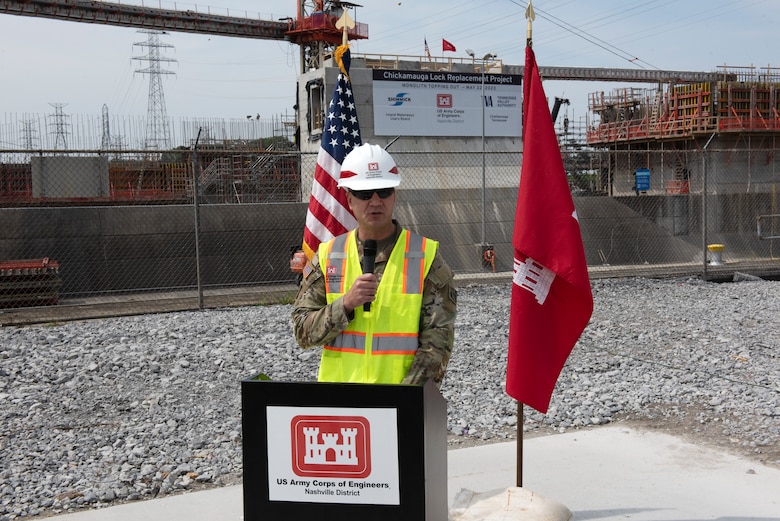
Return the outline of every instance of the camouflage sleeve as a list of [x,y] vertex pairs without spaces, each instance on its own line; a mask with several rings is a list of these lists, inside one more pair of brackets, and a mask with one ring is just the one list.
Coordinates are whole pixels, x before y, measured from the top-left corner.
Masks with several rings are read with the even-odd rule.
[[304,270],[304,274],[299,291],[295,300],[292,315],[293,329],[297,343],[304,348],[320,346],[332,340],[347,327],[350,321],[345,309],[341,297],[330,304],[327,304],[325,280],[319,265],[318,258],[316,254]]
[[428,379],[432,379],[437,387],[441,386],[452,351],[454,340],[454,326],[456,314],[457,296],[452,271],[437,252],[436,256],[424,284],[420,324],[419,347],[408,373],[402,383],[420,385],[424,384]]

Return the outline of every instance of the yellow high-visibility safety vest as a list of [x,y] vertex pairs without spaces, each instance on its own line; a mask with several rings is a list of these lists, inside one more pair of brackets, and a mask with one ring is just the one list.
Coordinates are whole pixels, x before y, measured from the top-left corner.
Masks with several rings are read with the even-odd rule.
[[[348,327],[329,344],[324,346],[319,371],[318,381],[368,383],[401,383],[411,365],[418,347],[418,334],[422,302],[423,284],[437,251],[439,243],[403,229],[386,264],[370,313],[364,312],[363,307],[354,310],[354,318]],[[354,230],[319,246],[319,256],[326,286],[327,302],[331,303],[345,294],[362,271]]]

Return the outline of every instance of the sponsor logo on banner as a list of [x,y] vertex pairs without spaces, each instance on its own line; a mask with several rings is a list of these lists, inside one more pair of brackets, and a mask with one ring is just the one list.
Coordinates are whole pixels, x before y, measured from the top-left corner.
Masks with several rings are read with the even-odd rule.
[[400,106],[404,104],[404,102],[411,102],[411,97],[405,92],[400,92],[394,96],[390,96],[387,98],[390,106]]
[[371,472],[370,433],[370,423],[366,418],[359,416],[319,416],[299,415],[291,419],[292,470],[297,476],[306,477],[339,478],[366,478]]
[[453,105],[453,98],[452,94],[437,94],[436,98],[437,108],[451,108]]

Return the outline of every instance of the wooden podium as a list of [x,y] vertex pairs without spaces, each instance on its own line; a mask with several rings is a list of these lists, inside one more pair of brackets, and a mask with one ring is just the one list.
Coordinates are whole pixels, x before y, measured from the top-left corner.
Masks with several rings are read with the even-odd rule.
[[244,521],[268,520],[291,521],[306,519],[349,521],[446,521],[448,517],[447,494],[447,419],[446,402],[430,380],[425,386],[274,382],[255,377],[242,381],[243,475]]

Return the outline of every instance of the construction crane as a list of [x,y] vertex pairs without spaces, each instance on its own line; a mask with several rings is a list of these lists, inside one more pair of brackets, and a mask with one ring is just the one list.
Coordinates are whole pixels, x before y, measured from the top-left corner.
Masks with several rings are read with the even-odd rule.
[[[299,0],[296,17],[287,17],[276,21],[228,16],[189,10],[182,11],[99,1],[79,0],[0,0],[0,14],[7,14],[127,27],[150,30],[174,31],[257,39],[289,41],[300,46],[301,58],[301,72],[320,67],[324,59],[342,40],[343,31],[335,26],[345,9],[356,10],[361,5],[339,0]],[[349,40],[368,39],[368,25],[356,22],[354,27],[347,32]]]
[[[300,73],[304,73],[313,68],[320,68],[324,60],[341,41],[342,31],[335,26],[344,9],[356,10],[361,5],[339,0],[299,0],[296,18],[286,17],[275,21],[215,14],[188,9],[182,11],[92,0],[0,0],[0,14],[7,14],[154,30],[173,31],[258,39],[289,41],[301,47]],[[693,83],[717,81],[735,81],[733,75],[708,72],[643,69],[618,69],[548,66],[539,68],[541,76],[548,80],[598,81],[654,83],[673,81],[677,83]],[[358,22],[348,32],[348,40],[368,39],[368,25]],[[524,75],[524,66],[508,66],[504,73]]]
[[[300,1],[298,8],[298,14],[296,20],[290,20],[291,25],[285,34],[287,40],[300,46],[300,53],[301,73],[314,69],[320,68],[324,57],[330,54],[331,50],[342,43],[343,31],[336,27],[336,23],[343,14],[345,9],[354,9],[362,6],[353,3],[336,0],[327,1],[321,0],[315,0],[312,6],[310,2]],[[348,29],[347,33],[350,40],[368,39],[368,25],[356,22],[352,29]]]
[[565,98],[555,97],[554,101],[554,105],[551,112],[551,116],[554,125],[556,123],[561,104],[570,105],[570,100]]

